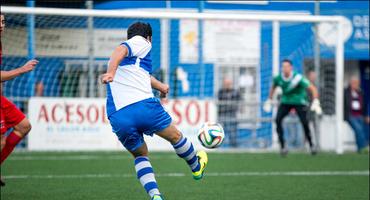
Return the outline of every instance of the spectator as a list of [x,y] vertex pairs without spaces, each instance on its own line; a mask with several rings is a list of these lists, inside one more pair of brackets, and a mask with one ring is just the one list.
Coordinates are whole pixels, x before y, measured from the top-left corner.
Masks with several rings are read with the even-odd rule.
[[236,147],[238,146],[237,137],[237,116],[238,104],[240,99],[240,95],[239,91],[235,90],[233,87],[233,83],[232,79],[226,77],[223,81],[223,87],[218,93],[218,98],[219,102],[218,107],[218,117],[221,124],[223,125],[225,133],[229,138],[230,142],[231,147]]
[[40,96],[44,96],[44,85],[42,81],[38,81],[35,86],[35,96],[42,97]]
[[369,143],[369,132],[367,124],[370,122],[370,118],[367,114],[367,105],[365,105],[364,97],[362,92],[360,88],[360,82],[358,78],[353,76],[350,80],[349,86],[345,89],[344,96],[344,117],[346,121],[347,121],[354,131],[357,148],[357,151],[360,153],[369,151],[367,147]]

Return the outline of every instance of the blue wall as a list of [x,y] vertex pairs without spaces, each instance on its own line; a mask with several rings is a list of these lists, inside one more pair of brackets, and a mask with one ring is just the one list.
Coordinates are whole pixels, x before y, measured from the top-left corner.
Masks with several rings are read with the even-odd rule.
[[[212,3],[207,1],[203,4],[205,9],[225,10],[244,10],[261,11],[265,10],[270,11],[289,11],[294,12],[298,11],[314,13],[314,2],[278,2],[270,1],[266,4],[246,4]],[[353,16],[369,16],[369,1],[338,1],[336,2],[320,2],[321,15],[343,15],[353,22]],[[365,33],[367,29],[367,37],[360,38],[356,38],[353,32],[350,38],[345,45],[345,59],[363,59],[368,60],[369,50],[369,45],[365,45],[369,43],[369,30],[368,19],[367,21],[367,27],[360,27]],[[112,2],[96,3],[94,7],[97,9],[126,9],[149,8],[166,8],[166,1],[110,1]],[[198,9],[199,5],[199,1],[171,1],[170,4],[171,8],[192,9]],[[354,25],[353,29],[359,30]]]

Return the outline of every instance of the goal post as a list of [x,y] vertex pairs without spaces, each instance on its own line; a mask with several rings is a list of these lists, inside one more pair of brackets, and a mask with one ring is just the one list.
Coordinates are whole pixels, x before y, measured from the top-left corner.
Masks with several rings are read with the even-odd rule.
[[[258,89],[263,91],[256,92],[256,98],[242,104],[253,104],[258,105],[255,112],[261,113],[261,103],[273,76],[279,73],[280,63],[282,57],[281,52],[284,29],[283,23],[298,23],[312,25],[323,23],[331,23],[336,35],[334,45],[328,49],[334,54],[335,88],[335,111],[332,115],[335,119],[335,151],[339,154],[343,153],[343,84],[344,68],[344,37],[343,16],[320,16],[289,14],[261,14],[237,13],[199,12],[142,10],[97,10],[53,8],[40,8],[1,6],[2,13],[15,16],[9,23],[12,32],[4,37],[8,42],[3,41],[5,58],[5,64],[16,66],[24,59],[25,50],[20,50],[25,44],[15,44],[28,34],[24,29],[29,28],[22,20],[24,16],[29,15],[40,16],[36,20],[35,42],[36,48],[42,46],[43,50],[42,54],[49,58],[47,66],[52,68],[59,61],[53,61],[52,57],[64,58],[69,56],[68,49],[55,50],[60,47],[51,47],[53,43],[48,44],[39,40],[37,34],[43,34],[43,37],[54,37],[56,32],[61,31],[66,35],[68,30],[74,31],[67,38],[74,38],[75,45],[81,45],[85,47],[71,45],[63,48],[71,48],[70,52],[86,51],[99,43],[99,38],[95,37],[89,37],[87,21],[92,18],[99,20],[90,22],[90,25],[99,24],[93,34],[104,35],[104,32],[99,32],[99,27],[111,27],[118,33],[121,26],[112,23],[122,23],[126,25],[132,21],[140,19],[149,20],[154,20],[155,27],[159,27],[156,46],[158,51],[154,57],[158,60],[156,64],[162,69],[159,73],[164,81],[170,84],[175,91],[169,96],[177,99],[179,94],[186,98],[204,99],[203,97],[217,101],[217,97],[215,85],[221,85],[222,80],[215,80],[212,74],[225,73],[233,77],[236,73],[250,70],[251,74],[260,75]],[[272,55],[267,57],[267,64],[271,63],[271,73],[260,74],[260,68],[251,69],[249,65],[259,65],[261,61],[239,60],[239,67],[232,63],[232,56],[225,54],[219,58],[213,57],[209,54],[219,56],[209,48],[216,47],[208,44],[205,40],[209,40],[204,33],[202,38],[193,38],[205,51],[201,54],[188,52],[187,60],[200,60],[205,69],[200,70],[190,64],[184,64],[185,67],[174,66],[170,59],[174,58],[181,60],[180,56],[173,53],[172,49],[181,48],[179,44],[181,21],[190,20],[187,27],[197,32],[198,28],[191,22],[203,21],[202,28],[213,22],[262,22],[271,23],[271,44]],[[93,88],[86,83],[90,82],[98,85],[97,80],[91,81],[91,77],[99,78],[97,74],[104,71],[106,67],[107,55],[100,56],[95,52],[94,66],[96,67],[95,72],[91,71],[89,61],[85,54],[78,57],[85,57],[81,60],[74,57],[63,61],[63,70],[52,72],[53,68],[48,72],[38,72],[46,81],[47,87],[59,91],[48,96],[60,97],[76,97],[81,96],[88,97],[102,97],[103,92],[101,88],[93,92]],[[12,83],[5,87],[5,93],[12,99],[26,99],[34,95],[32,91],[29,95],[24,86],[29,79],[24,78],[23,83]],[[256,124],[264,121],[264,116],[272,117],[268,115],[255,115],[258,117],[253,119]],[[197,83],[189,87],[186,79],[194,79]],[[186,89],[195,92],[188,94],[183,94]],[[101,37],[107,40],[117,40],[117,38]],[[236,66],[233,70],[229,71],[231,65]],[[294,54],[301,54],[300,57],[304,57],[303,53],[298,52]],[[36,58],[40,55],[36,49]],[[232,39],[233,35],[227,35],[228,38]],[[209,84],[204,82],[212,79]],[[274,132],[273,128],[267,129]],[[229,60],[224,56],[230,56]],[[53,79],[59,79],[58,83]],[[251,119],[245,118],[246,122]],[[193,37],[193,34],[186,37]],[[49,38],[51,42],[54,38]],[[102,43],[110,41],[100,41]],[[191,101],[188,106],[192,106]],[[241,116],[241,121],[245,120]]]

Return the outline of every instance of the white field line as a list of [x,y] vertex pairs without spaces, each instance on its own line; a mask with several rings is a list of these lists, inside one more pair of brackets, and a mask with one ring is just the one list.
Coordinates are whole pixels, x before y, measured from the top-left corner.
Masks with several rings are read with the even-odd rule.
[[[210,173],[206,173],[205,176],[212,177],[234,177],[239,176],[237,177],[243,176],[241,177],[250,176],[369,176],[369,171],[363,171],[293,171],[281,172],[277,171],[271,172],[222,172],[218,173],[216,172]],[[136,177],[136,174],[92,174],[70,175],[55,175],[49,174],[51,175],[7,175],[2,178],[9,179],[77,179],[98,178],[131,178]],[[189,174],[181,173],[159,173],[155,175],[158,177],[181,177],[190,176]]]
[[[18,161],[37,160],[37,161],[48,160],[99,160],[103,159],[116,160],[128,159],[132,159],[134,158],[130,155],[72,155],[64,156],[66,155],[56,156],[48,156],[38,155],[40,156],[34,155],[30,156],[28,155],[22,156],[24,155],[19,155],[15,156],[9,157],[9,160]],[[177,157],[175,153],[174,155],[162,155],[164,156],[158,155],[150,155],[150,158],[159,159],[178,159],[178,155]]]
[[[17,161],[23,161],[34,160],[41,161],[46,160],[44,161],[51,160],[98,160],[105,159],[114,160],[133,159],[132,155],[126,154],[114,154],[112,155],[108,153],[106,154],[100,154],[96,155],[92,154],[82,155],[75,154],[77,155],[62,155],[64,154],[58,155],[34,155],[16,154],[9,157],[8,160]],[[177,156],[174,151],[173,154],[159,155],[151,154],[149,157],[152,159],[178,159],[178,156]],[[236,153],[248,153],[248,151],[226,151],[224,152],[214,151],[214,155],[217,155],[221,153],[223,154]]]
[[[52,156],[44,155],[14,155],[8,158],[8,160],[17,161],[24,161],[35,160],[39,161],[56,160],[98,160],[105,159],[114,160],[133,159],[132,155],[126,154],[117,155],[119,154],[112,155],[108,154],[90,155],[92,154],[88,155],[50,155]],[[173,154],[165,155],[150,155],[149,157],[152,159],[179,159],[179,157],[173,151]],[[232,153],[230,152],[226,152],[226,154],[228,153]]]

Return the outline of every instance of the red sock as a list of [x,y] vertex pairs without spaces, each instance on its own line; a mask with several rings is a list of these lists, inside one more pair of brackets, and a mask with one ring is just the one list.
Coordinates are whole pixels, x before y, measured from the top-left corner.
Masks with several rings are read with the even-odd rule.
[[22,139],[21,137],[17,135],[13,132],[12,131],[6,139],[6,143],[4,147],[1,152],[1,162],[0,164],[2,164],[4,160],[8,157],[15,147]]

